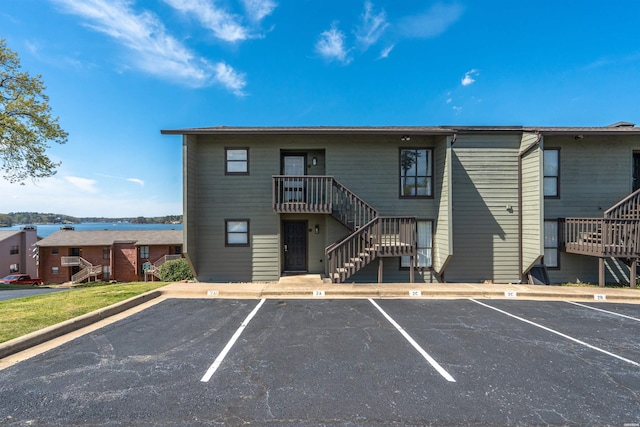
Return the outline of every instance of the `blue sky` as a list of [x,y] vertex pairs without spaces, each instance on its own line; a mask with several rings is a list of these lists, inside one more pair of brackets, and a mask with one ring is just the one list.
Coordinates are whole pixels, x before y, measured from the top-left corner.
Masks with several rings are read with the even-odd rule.
[[0,212],[29,211],[52,212],[78,216],[155,216],[181,213],[181,142],[178,136],[161,136],[160,129],[212,126],[297,126],[474,125],[604,126],[621,120],[640,123],[640,1],[485,0],[447,1],[364,0],[2,0],[0,11],[0,35],[19,56],[24,70],[43,76],[53,113],[70,136],[67,144],[50,148],[51,157],[63,163],[54,177],[20,186],[0,179]]

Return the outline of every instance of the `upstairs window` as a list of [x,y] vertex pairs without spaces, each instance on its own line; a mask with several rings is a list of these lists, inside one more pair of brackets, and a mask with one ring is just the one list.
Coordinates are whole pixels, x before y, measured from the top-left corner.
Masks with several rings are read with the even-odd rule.
[[421,198],[432,197],[433,191],[432,150],[424,148],[404,148],[400,150],[400,197],[405,198]]
[[225,157],[226,161],[225,168],[225,174],[230,175],[249,175],[249,148],[225,148]]
[[560,172],[559,153],[559,149],[544,149],[544,164],[543,168],[544,172],[544,197],[551,198],[558,198],[560,194],[559,183]]
[[10,248],[10,255],[19,254],[19,246],[17,245],[12,245]]

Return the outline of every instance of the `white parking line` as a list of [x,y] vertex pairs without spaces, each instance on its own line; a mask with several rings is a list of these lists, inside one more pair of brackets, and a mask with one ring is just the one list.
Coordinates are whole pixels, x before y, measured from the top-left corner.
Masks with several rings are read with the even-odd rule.
[[575,305],[594,310],[621,317],[640,322],[640,319],[618,313],[613,312],[593,307],[575,302],[569,301],[564,301],[568,303]]
[[375,302],[371,298],[369,300],[383,315],[409,342],[442,376],[449,382],[456,382],[454,378],[434,359],[423,349],[419,345],[396,321],[392,318]]
[[486,307],[511,317],[521,321],[532,325],[567,339],[582,345],[589,348],[636,366],[640,367],[640,363],[631,360],[607,351],[599,348],[587,343],[567,335],[531,321],[507,312],[503,310],[497,308],[481,302],[471,298],[469,300]]
[[221,364],[223,360],[226,356],[245,328],[258,311],[265,301],[267,299],[263,298],[253,310],[246,318],[242,323],[238,329],[207,371],[203,377],[202,376],[201,382],[208,382]]

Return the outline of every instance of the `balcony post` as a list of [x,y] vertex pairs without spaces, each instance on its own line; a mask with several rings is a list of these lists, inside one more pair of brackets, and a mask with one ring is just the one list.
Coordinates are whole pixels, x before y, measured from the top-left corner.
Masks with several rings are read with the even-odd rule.
[[604,257],[599,257],[599,286],[601,287],[605,287],[605,276],[604,261]]

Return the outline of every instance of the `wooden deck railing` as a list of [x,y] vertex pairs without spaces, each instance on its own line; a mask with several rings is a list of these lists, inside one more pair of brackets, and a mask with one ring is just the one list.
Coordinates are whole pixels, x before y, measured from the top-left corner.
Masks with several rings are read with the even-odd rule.
[[273,176],[273,191],[272,198],[274,211],[278,213],[312,213],[331,214],[339,221],[353,231],[367,223],[377,216],[377,211],[347,188],[330,176]]
[[566,252],[601,257],[625,257],[636,258],[640,253],[640,220],[636,219],[590,218],[566,218],[564,232],[565,248]]

